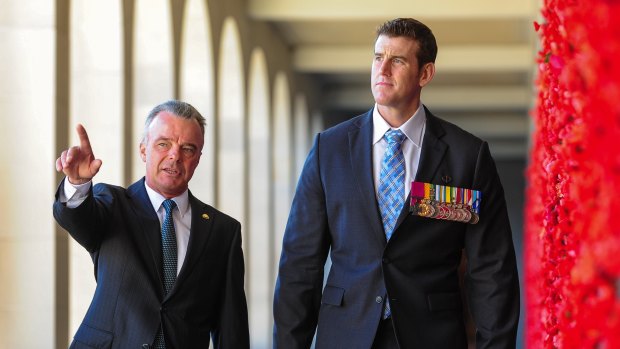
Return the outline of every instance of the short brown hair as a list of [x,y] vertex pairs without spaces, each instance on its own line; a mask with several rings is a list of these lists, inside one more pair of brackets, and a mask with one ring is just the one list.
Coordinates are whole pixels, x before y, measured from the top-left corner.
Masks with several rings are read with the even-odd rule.
[[427,63],[432,62],[434,63],[437,55],[437,45],[436,40],[430,28],[419,21],[412,18],[397,18],[392,20],[387,21],[378,27],[376,31],[376,37],[383,35],[390,37],[406,37],[412,39],[418,43],[419,49],[417,55],[418,62],[420,67]]

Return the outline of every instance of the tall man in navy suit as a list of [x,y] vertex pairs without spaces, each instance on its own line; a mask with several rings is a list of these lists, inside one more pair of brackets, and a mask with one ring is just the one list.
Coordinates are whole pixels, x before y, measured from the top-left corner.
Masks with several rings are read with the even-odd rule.
[[[344,122],[317,135],[300,177],[285,232],[274,301],[274,347],[284,349],[309,348],[316,330],[316,348],[325,348],[438,348],[455,349],[467,347],[458,271],[463,252],[467,259],[465,294],[476,326],[476,344],[478,348],[511,348],[515,347],[519,308],[519,289],[515,256],[503,190],[487,143],[459,128],[434,116],[420,101],[421,91],[435,75],[436,41],[430,29],[415,19],[394,19],[378,27],[372,66],[371,87],[376,104],[369,112]],[[468,224],[454,220],[430,218],[410,213],[410,189],[412,181],[476,190],[482,193],[478,224]],[[323,287],[324,265],[329,253],[332,262],[326,282]]]
[[204,143],[205,119],[188,103],[172,100],[155,107],[147,117],[139,154],[146,165],[146,176],[127,188],[103,184],[92,185],[92,181],[103,162],[94,156],[86,131],[81,124],[77,128],[81,145],[64,150],[56,162],[57,169],[66,175],[57,192],[53,211],[57,222],[92,255],[97,286],[93,299],[82,323],[74,337],[71,348],[164,348],[168,349],[207,348],[211,337],[216,348],[249,348],[247,309],[244,291],[244,266],[239,222],[195,198],[187,188],[199,161]]

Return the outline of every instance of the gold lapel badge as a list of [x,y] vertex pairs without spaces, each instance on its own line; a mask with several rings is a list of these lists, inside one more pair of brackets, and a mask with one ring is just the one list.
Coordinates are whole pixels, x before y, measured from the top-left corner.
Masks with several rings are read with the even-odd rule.
[[210,218],[208,214],[204,213],[202,214],[202,218],[208,220]]

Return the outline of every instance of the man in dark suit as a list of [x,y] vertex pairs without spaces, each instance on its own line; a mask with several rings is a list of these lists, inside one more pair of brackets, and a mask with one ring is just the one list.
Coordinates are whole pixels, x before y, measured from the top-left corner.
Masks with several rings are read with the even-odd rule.
[[86,130],[80,124],[77,129],[81,145],[64,150],[56,162],[57,169],[66,175],[57,192],[53,210],[55,219],[92,255],[97,285],[93,299],[82,323],[74,337],[71,348],[165,348],[170,349],[207,348],[211,337],[216,348],[249,348],[247,309],[244,291],[244,267],[239,222],[195,198],[187,188],[199,161],[204,143],[205,119],[188,103],[172,100],[155,107],[147,118],[139,153],[146,166],[146,176],[127,188],[103,184],[92,185],[92,179],[98,172],[102,162],[94,157]]
[[[511,348],[515,347],[519,308],[519,290],[515,256],[503,190],[487,143],[453,125],[434,116],[420,101],[421,90],[434,78],[437,48],[434,36],[428,27],[414,19],[396,19],[385,23],[378,30],[372,67],[371,86],[376,104],[370,111],[320,133],[316,138],[300,177],[285,232],[274,301],[274,346],[283,349],[309,348],[316,330],[316,348],[434,348],[458,349],[467,347],[458,271],[463,252],[468,260],[466,275],[466,295],[476,328],[476,344],[478,348]],[[475,190],[482,193],[477,224],[469,224],[443,214],[438,219],[410,213],[410,189],[412,181]],[[323,288],[324,264],[329,253],[331,260],[329,274]]]

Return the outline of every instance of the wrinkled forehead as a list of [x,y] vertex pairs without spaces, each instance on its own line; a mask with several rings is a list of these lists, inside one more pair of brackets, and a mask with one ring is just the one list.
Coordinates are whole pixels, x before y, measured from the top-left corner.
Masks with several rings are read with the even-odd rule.
[[147,141],[164,138],[179,141],[183,143],[191,143],[201,148],[204,144],[204,137],[201,126],[197,120],[192,118],[186,118],[164,111],[162,111],[154,117],[147,129],[146,135]]
[[419,48],[419,42],[416,40],[406,36],[396,36],[380,35],[375,42],[374,49],[375,53],[386,53],[393,54],[397,53],[401,55],[406,54],[416,54]]

